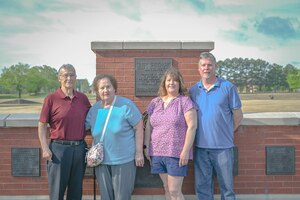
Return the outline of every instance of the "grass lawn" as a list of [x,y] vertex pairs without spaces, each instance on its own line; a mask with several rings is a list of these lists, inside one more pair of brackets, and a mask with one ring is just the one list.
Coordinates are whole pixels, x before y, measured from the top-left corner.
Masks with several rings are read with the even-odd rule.
[[[242,109],[244,113],[255,112],[300,112],[300,93],[269,93],[265,94],[240,94],[242,101],[242,105],[243,105]],[[43,98],[39,97],[25,96],[24,99],[36,102],[40,104],[9,104],[3,103],[11,100],[15,100],[10,97],[6,98],[2,96],[0,99],[0,114],[24,113],[39,113],[41,109]],[[95,102],[95,97],[89,94],[89,98],[92,104]]]
[[300,93],[266,93],[264,94],[241,94],[242,106],[243,112],[296,112],[300,112]]

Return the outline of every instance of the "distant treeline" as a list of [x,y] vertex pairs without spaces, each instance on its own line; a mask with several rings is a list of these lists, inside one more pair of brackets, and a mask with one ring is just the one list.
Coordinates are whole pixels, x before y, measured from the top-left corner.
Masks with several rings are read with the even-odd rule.
[[218,67],[217,71],[218,75],[234,83],[238,87],[239,92],[244,93],[267,92],[292,92],[296,91],[300,89],[300,69],[297,69],[294,65],[289,64],[284,67],[277,64],[271,64],[263,60],[259,59],[237,58],[227,59],[223,61],[218,61]]
[[[4,68],[0,76],[0,94],[18,94],[19,98],[21,98],[21,94],[28,93],[36,95],[40,94],[49,93],[55,91],[59,86],[58,77],[58,73],[56,69],[46,65],[40,66],[35,66],[29,67],[31,66],[27,64],[20,63],[7,67]],[[78,90],[86,93],[90,91],[89,83],[87,79],[77,79],[76,85]]]

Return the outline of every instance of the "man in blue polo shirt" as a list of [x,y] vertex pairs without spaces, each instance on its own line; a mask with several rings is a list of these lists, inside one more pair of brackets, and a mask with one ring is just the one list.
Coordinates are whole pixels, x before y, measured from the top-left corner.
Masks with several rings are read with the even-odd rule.
[[199,200],[214,200],[214,172],[216,173],[220,188],[222,200],[235,200],[235,196],[233,184],[233,171],[234,155],[233,151],[234,143],[234,132],[238,127],[243,117],[239,95],[235,86],[230,82],[216,76],[216,59],[210,52],[202,52],[200,56],[198,68],[201,78],[190,90],[191,98],[198,106],[198,125],[195,142],[194,170],[195,176],[195,191]]

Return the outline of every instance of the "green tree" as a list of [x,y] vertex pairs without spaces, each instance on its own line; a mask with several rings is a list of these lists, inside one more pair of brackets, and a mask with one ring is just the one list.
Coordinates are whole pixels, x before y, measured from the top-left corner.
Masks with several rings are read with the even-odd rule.
[[34,93],[36,95],[40,92],[43,85],[43,84],[48,80],[41,76],[42,68],[43,67],[34,66],[36,67],[31,67],[28,71],[26,77],[25,86],[26,90],[30,93]]
[[280,91],[289,91],[289,85],[287,82],[287,73],[295,67],[288,65],[284,68],[282,66],[275,64],[272,65],[265,61],[260,59],[236,58],[231,59],[227,59],[223,61],[218,61],[218,67],[217,72],[219,76],[223,77],[232,82],[236,85],[240,92],[247,92],[245,93],[254,92],[260,92],[273,91],[275,92]]
[[266,78],[267,74],[271,67],[271,64],[263,60],[259,59],[255,61],[256,63],[257,68],[255,74],[256,83],[258,87],[258,91],[261,92],[266,92]]
[[77,90],[78,90],[84,93],[88,93],[90,90],[89,83],[87,79],[77,79],[76,82],[76,86]]
[[280,91],[284,91],[288,89],[288,85],[286,80],[287,80],[286,74],[284,72],[284,68],[281,66],[277,64],[273,64],[271,68],[267,74],[266,76],[267,82],[267,88],[271,91],[276,92]]
[[41,93],[48,93],[52,92],[58,88],[59,86],[58,78],[57,74],[58,74],[56,69],[46,65],[42,65],[44,66],[36,66],[32,67],[28,70],[26,82],[26,88],[28,92],[36,94]]
[[29,69],[29,65],[27,64],[18,63],[18,64],[12,66],[8,68],[5,67],[1,75],[1,83],[3,84],[2,87],[6,90],[10,91],[13,90],[13,92],[17,92],[18,93],[18,97],[21,98],[22,93],[24,90],[24,84],[26,80],[26,76]]
[[59,86],[60,85],[58,81],[58,73],[56,69],[46,65],[43,65],[42,68],[41,75],[45,80],[45,81],[42,88],[41,87],[41,92],[45,93],[49,93],[55,91]]
[[293,69],[289,71],[287,77],[287,81],[291,90],[294,91],[295,91],[300,88],[300,69]]

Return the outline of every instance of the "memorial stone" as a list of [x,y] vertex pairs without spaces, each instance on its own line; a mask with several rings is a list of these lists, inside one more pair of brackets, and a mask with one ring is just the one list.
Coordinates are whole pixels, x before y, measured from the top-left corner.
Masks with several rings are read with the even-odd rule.
[[40,176],[40,163],[39,148],[12,148],[11,152],[12,168],[12,176]]
[[295,173],[295,150],[294,146],[267,146],[266,149],[266,174],[269,175],[294,175]]
[[136,58],[135,61],[135,96],[157,96],[157,93],[159,88],[160,80],[164,73],[168,68],[172,66],[172,59],[170,58]]

